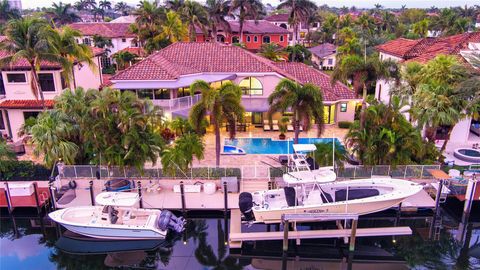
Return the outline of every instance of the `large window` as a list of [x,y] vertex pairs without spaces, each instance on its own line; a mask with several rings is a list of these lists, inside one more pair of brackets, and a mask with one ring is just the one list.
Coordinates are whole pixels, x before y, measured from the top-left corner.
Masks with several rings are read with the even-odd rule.
[[270,43],[271,41],[270,40],[270,36],[263,36],[262,41],[265,45],[265,43]]
[[239,85],[242,89],[243,95],[263,95],[263,87],[261,83],[257,78],[251,77],[247,77],[241,81]]
[[170,99],[170,90],[166,89],[158,89],[154,91],[154,98],[157,99]]
[[11,73],[7,74],[7,79],[8,83],[25,83],[26,81],[26,77],[25,73]]
[[54,78],[52,73],[40,73],[42,74],[38,74],[40,87],[43,92],[53,92],[55,91],[55,87]]
[[185,87],[183,88],[179,88],[177,93],[177,97],[191,96],[190,95],[190,89],[189,87]]
[[335,105],[324,105],[324,123],[327,124],[334,124],[335,118]]
[[239,43],[239,37],[235,36],[233,37],[232,38],[232,43],[234,44]]
[[3,77],[0,71],[0,95],[5,95],[5,88],[3,80]]

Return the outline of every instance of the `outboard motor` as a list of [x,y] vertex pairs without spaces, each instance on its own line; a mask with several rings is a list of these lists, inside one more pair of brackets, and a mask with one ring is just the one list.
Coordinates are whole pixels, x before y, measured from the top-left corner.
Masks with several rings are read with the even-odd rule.
[[167,210],[162,210],[160,216],[157,221],[157,226],[162,230],[166,230],[171,229],[179,233],[183,232],[185,228],[186,220],[182,217],[177,217],[171,212]]
[[244,216],[247,222],[248,221],[254,221],[255,219],[252,209],[253,207],[253,197],[251,193],[247,192],[241,192],[239,196],[239,207],[241,212]]

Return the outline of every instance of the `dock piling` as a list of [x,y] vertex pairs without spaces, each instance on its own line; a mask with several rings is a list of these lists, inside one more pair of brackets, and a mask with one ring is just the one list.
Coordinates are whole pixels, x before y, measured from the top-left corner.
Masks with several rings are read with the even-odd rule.
[[349,247],[349,251],[352,252],[355,250],[356,234],[357,229],[358,219],[354,219],[352,220],[351,231],[350,242]]
[[5,193],[7,205],[7,208],[10,215],[13,211],[13,207],[11,199],[9,187],[8,182],[5,182]]
[[289,226],[290,224],[288,219],[286,219],[285,218],[283,226],[284,224],[283,244],[283,251],[284,253],[288,252],[289,238],[288,239]]
[[462,217],[462,223],[468,223],[469,218],[471,209],[474,199],[474,198],[477,182],[475,175],[472,179],[469,179],[465,196],[465,200],[463,212]]
[[184,188],[184,184],[182,180],[180,183],[181,198],[182,210],[184,216],[185,216],[186,210],[185,195]]
[[227,182],[225,182],[227,181],[223,182],[224,199],[224,207],[225,215],[227,214],[228,208],[228,197]]
[[89,181],[89,189],[90,193],[91,205],[94,206],[95,204],[94,194],[93,185],[93,181],[91,181],[93,180]]
[[34,191],[35,200],[37,212],[39,215],[41,211],[40,203],[38,195],[38,186],[37,182],[35,182],[33,183]]
[[138,190],[139,200],[139,207],[142,208],[143,208],[143,201],[141,187],[142,189],[141,185],[141,181],[137,181]]
[[48,185],[50,197],[51,206],[51,210],[55,211],[56,209],[56,204],[54,188],[54,179],[50,178],[49,184]]

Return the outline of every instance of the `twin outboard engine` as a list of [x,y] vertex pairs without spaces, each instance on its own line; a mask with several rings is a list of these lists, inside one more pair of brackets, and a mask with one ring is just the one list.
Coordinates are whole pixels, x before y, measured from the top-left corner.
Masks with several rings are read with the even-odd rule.
[[254,221],[255,219],[252,209],[253,207],[253,197],[251,193],[247,192],[241,192],[239,196],[239,207],[241,212],[244,216],[247,222],[248,221]]
[[185,228],[186,220],[182,217],[177,217],[171,212],[167,210],[162,210],[160,216],[157,221],[157,226],[162,230],[166,230],[171,229],[179,233],[183,232]]

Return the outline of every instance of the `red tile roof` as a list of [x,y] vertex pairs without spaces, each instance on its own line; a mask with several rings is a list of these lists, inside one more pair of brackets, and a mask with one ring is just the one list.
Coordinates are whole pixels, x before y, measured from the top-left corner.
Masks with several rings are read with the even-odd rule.
[[337,46],[333,44],[329,43],[325,43],[308,49],[310,52],[318,57],[322,58],[333,54],[336,53]]
[[143,60],[124,70],[114,75],[111,79],[112,81],[133,80],[176,80],[182,75],[201,73],[276,73],[301,83],[305,83],[310,82],[320,87],[325,93],[325,101],[335,101],[341,99],[350,99],[355,98],[354,93],[345,85],[338,83],[332,86],[330,83],[330,77],[326,74],[300,63],[288,64],[279,64],[245,50],[236,46],[226,45],[218,43],[199,43],[177,42],[159,51],[154,53]]
[[2,42],[8,38],[5,36],[0,35],[0,42]]
[[[5,109],[43,109],[41,100],[6,100],[0,103],[0,108]],[[54,102],[54,100],[45,100],[45,104],[47,108],[53,108]]]
[[[255,23],[255,20],[244,20],[243,30],[244,34],[288,34],[289,31],[268,21],[264,20],[257,20]],[[240,26],[238,21],[228,21],[230,25],[232,33],[238,34],[239,32]],[[197,34],[202,34],[204,33],[201,28],[196,27],[195,30]],[[223,26],[219,26],[219,30],[223,30]]]
[[376,47],[377,50],[388,54],[402,58],[422,40],[414,40],[403,38],[399,38],[394,40],[393,40],[377,46]]
[[98,35],[109,38],[126,37],[135,37],[135,35],[129,31],[130,23],[115,23],[95,22],[90,23],[75,23],[68,25],[71,27],[80,31],[83,35],[88,36]]
[[355,93],[349,88],[345,85],[337,81],[334,85],[331,84],[331,80],[330,76],[325,73],[321,71],[308,66],[302,63],[290,62],[278,62],[274,64],[294,77],[290,79],[294,79],[302,84],[310,83],[316,85],[323,91],[323,95],[324,101],[335,101],[340,100],[355,99],[356,97]]
[[101,89],[107,87],[111,86],[113,84],[110,79],[111,79],[112,75],[110,74],[102,74],[102,84],[100,86]]
[[265,20],[269,21],[278,22],[287,22],[289,18],[289,14],[287,13],[283,13],[281,14],[273,14],[266,17],[265,16]]

